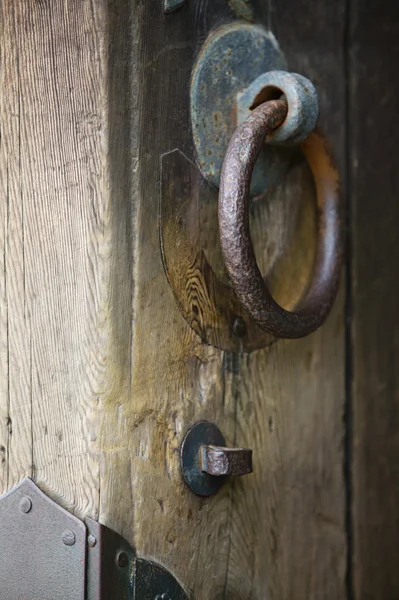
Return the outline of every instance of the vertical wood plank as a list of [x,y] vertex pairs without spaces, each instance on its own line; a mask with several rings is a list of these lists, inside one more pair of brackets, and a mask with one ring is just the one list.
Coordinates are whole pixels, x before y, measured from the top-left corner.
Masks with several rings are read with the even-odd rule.
[[[6,86],[2,86],[2,168],[6,174],[8,216],[4,222],[8,324],[9,412],[12,434],[9,438],[8,487],[26,474],[33,475],[41,486],[64,505],[80,515],[98,516],[101,409],[102,401],[112,395],[119,396],[129,380],[130,321],[129,317],[130,279],[123,269],[130,263],[119,258],[120,234],[110,205],[111,199],[108,170],[107,9],[102,3],[87,1],[66,4],[62,2],[28,4],[3,0],[4,34],[2,38],[2,71]],[[122,276],[125,282],[115,294],[113,282]]]
[[32,474],[32,433],[31,429],[32,409],[31,378],[31,330],[26,285],[26,260],[24,248],[25,202],[24,191],[21,175],[22,133],[20,62],[18,48],[23,34],[17,8],[11,4],[7,5],[2,4],[2,87],[1,116],[2,129],[1,152],[1,168],[3,216],[2,229],[4,233],[4,265],[3,294],[6,304],[6,321],[5,325],[7,354],[3,365],[4,381],[2,388],[2,410],[7,426],[7,441],[3,444],[6,448],[7,476],[3,481],[4,489],[16,483],[24,476]]
[[[246,358],[234,356],[204,345],[183,320],[165,276],[160,253],[158,223],[160,155],[177,147],[193,159],[188,100],[191,69],[197,53],[210,30],[236,18],[224,0],[187,2],[179,11],[165,16],[161,4],[138,0],[99,0],[36,2],[2,0],[1,77],[0,103],[1,131],[0,323],[5,325],[0,332],[0,375],[0,462],[2,491],[29,473],[52,497],[79,516],[90,515],[123,534],[141,554],[163,562],[198,599],[287,598],[342,598],[345,543],[343,532],[342,433],[342,303],[338,305],[325,328],[307,340],[280,344]],[[259,1],[258,21],[272,25],[292,66],[314,79],[321,90],[327,129],[339,154],[342,145],[342,56],[335,50],[342,34],[341,13],[330,9],[317,17],[302,3],[287,19]],[[227,485],[215,498],[205,500],[193,496],[181,480],[178,449],[187,427],[203,418],[217,422],[229,442],[254,447],[256,475]],[[267,220],[263,214],[254,227],[255,247],[261,247]],[[305,14],[309,26],[293,41],[292,31]],[[326,37],[322,28],[309,46],[306,36],[322,22],[331,34]],[[325,48],[312,69],[313,48]],[[298,185],[288,184],[287,195],[297,194]],[[298,184],[310,191],[305,172]]]
[[[6,248],[8,216],[8,203],[3,199],[7,198],[7,177],[2,178],[3,171],[0,166],[0,258],[0,367],[0,490],[7,489],[9,429],[8,422],[9,410],[8,399],[8,317],[7,294]],[[3,164],[0,157],[0,165]]]
[[[0,374],[0,490],[7,490],[8,480],[9,433],[8,419],[9,415],[9,371],[8,348],[9,339],[8,324],[7,285],[7,272],[6,257],[8,226],[8,165],[4,151],[4,144],[3,131],[0,130],[1,135],[0,140],[0,252]],[[2,90],[7,79],[6,75],[7,67],[3,57],[0,72],[0,85]],[[6,32],[4,11],[0,11],[0,35],[3,40]],[[0,115],[4,114],[3,104],[0,100]]]
[[[179,446],[188,427],[200,419],[216,421],[228,437],[235,422],[231,395],[228,391],[229,374],[224,375],[224,354],[203,344],[181,316],[165,275],[160,250],[158,223],[160,162],[162,153],[178,147],[189,154],[192,146],[188,117],[189,80],[201,19],[209,18],[200,3],[189,3],[175,14],[165,15],[161,6],[139,1],[133,6],[128,2],[127,11],[115,10],[111,24],[113,53],[129,59],[129,32],[133,32],[133,59],[128,64],[134,94],[126,114],[128,122],[118,121],[111,113],[110,120],[114,122],[117,143],[127,126],[131,132],[130,151],[122,150],[133,176],[130,190],[133,260],[131,383],[130,395],[115,405],[111,401],[104,426],[102,442],[104,457],[101,479],[100,519],[122,533],[134,544],[139,554],[159,560],[170,569],[197,598],[222,598],[225,581],[228,543],[227,518],[230,508],[230,491],[228,487],[213,499],[203,500],[193,495],[182,481],[179,460]],[[120,71],[112,75],[111,86],[115,88],[115,96],[128,92],[125,73],[121,62]],[[219,2],[208,13],[226,12],[226,7]]]
[[399,559],[399,472],[398,468],[399,446],[399,370],[399,321],[397,315],[399,303],[399,286],[397,282],[399,247],[399,207],[397,196],[399,184],[396,162],[399,144],[399,134],[397,126],[399,84],[397,74],[399,55],[399,8],[398,3],[355,0],[351,3],[350,55],[350,181],[352,248],[351,275],[352,339],[352,429],[353,515],[352,519],[353,539],[352,573],[354,597],[359,600],[384,600],[399,597],[399,575],[397,567]]
[[[235,481],[230,527],[231,537],[227,590],[227,597],[235,599],[266,596],[275,599],[328,599],[345,598],[346,550],[344,456],[344,426],[343,421],[345,401],[344,362],[344,316],[342,289],[333,311],[321,330],[303,340],[279,341],[272,347],[241,358],[237,383],[237,431],[235,443],[254,448],[254,477]],[[306,1],[277,2],[257,3],[258,15],[271,26],[287,59],[289,69],[309,77],[318,89],[321,108],[320,122],[332,144],[343,178],[345,174],[345,71],[343,38],[345,27],[344,2],[328,2],[318,6]],[[300,203],[301,194],[311,198],[312,193],[303,174],[287,184],[285,195]],[[259,222],[253,229],[254,243],[263,262],[268,264],[263,232],[271,225],[259,211]],[[303,239],[308,247],[314,243],[314,234],[308,223]]]

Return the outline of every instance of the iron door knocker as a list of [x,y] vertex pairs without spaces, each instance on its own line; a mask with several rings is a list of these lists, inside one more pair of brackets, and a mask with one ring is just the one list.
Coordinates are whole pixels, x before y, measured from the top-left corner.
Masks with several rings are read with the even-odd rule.
[[331,308],[337,292],[342,256],[342,229],[340,211],[340,193],[339,178],[326,139],[318,128],[300,144],[313,174],[317,196],[317,213],[318,239],[312,280],[306,293],[293,312],[286,311],[272,297],[258,267],[250,238],[248,209],[251,175],[256,161],[267,135],[284,123],[289,108],[285,100],[273,100],[263,103],[254,109],[251,114],[236,130],[229,144],[222,169],[219,196],[219,225],[221,245],[225,262],[235,293],[249,314],[263,330],[279,338],[299,338],[312,333],[324,322]]
[[[209,344],[230,351],[247,352],[269,345],[278,338],[300,338],[313,332],[324,322],[330,311],[337,292],[343,253],[343,234],[339,177],[327,141],[318,127],[318,98],[313,84],[303,76],[285,71],[285,60],[273,35],[260,27],[234,22],[214,32],[206,42],[194,66],[191,84],[191,121],[196,162],[179,148],[162,155],[161,178],[160,231],[162,254],[166,273],[183,316],[200,337]],[[249,214],[249,197],[264,197],[266,204],[273,200],[276,189],[287,179],[293,161],[298,159],[298,146],[304,156],[313,177],[316,200],[314,212],[317,232],[309,246],[314,255],[307,253],[306,274],[298,285],[295,275],[304,264],[298,252],[295,265],[282,282],[290,293],[276,301],[258,266],[250,235]],[[219,186],[218,214],[221,252],[228,278],[212,265],[202,240],[200,217],[203,207],[212,206]],[[217,252],[217,239],[211,238],[211,254]],[[279,273],[273,270],[274,282],[278,281]],[[281,247],[287,255],[282,232]],[[306,235],[301,238],[302,246],[309,239]],[[268,264],[265,272],[269,275],[272,267]],[[271,219],[274,215],[265,207]]]

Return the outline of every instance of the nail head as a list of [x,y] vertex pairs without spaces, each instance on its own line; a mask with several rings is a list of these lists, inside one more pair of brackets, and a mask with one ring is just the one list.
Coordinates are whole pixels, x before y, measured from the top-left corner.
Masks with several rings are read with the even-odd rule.
[[123,552],[119,552],[117,556],[117,565],[120,567],[125,567],[127,566],[129,562],[128,556],[125,552],[121,551]]
[[30,498],[26,496],[25,496],[21,498],[19,506],[20,506],[20,510],[24,513],[29,513],[32,507],[32,502]]
[[63,533],[62,538],[63,543],[68,546],[72,546],[75,544],[76,540],[76,538],[74,532],[70,530],[68,530]]

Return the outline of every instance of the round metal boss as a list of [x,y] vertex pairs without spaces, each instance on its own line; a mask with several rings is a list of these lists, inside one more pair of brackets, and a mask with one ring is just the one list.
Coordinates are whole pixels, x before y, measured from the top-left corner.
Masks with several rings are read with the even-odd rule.
[[[198,57],[192,73],[190,96],[192,129],[198,164],[204,177],[217,188],[220,183],[220,172],[229,141],[238,123],[236,119],[238,99],[251,82],[261,74],[272,70],[285,68],[285,60],[273,35],[259,26],[240,23],[234,23],[220,27],[210,36],[204,45]],[[274,148],[265,144],[257,162],[251,182],[251,195],[255,196],[263,194],[271,187],[283,179],[289,166],[292,155],[292,148]]]
[[284,142],[292,144],[297,144],[305,140],[314,129],[318,120],[319,109],[317,92],[311,81],[301,75],[280,70],[264,72],[253,81],[238,99],[238,120],[242,123],[250,114],[252,109],[264,102],[283,95],[288,106],[288,113],[284,122],[276,129],[268,134],[267,142]]

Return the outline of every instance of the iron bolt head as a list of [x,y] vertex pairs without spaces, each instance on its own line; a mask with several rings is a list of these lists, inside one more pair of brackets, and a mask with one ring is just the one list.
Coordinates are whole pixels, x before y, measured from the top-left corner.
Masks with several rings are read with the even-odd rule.
[[32,507],[32,503],[31,499],[27,496],[23,496],[25,497],[22,497],[19,504],[20,510],[24,513],[29,513]]
[[76,537],[73,531],[69,530],[68,530],[63,533],[62,538],[63,543],[68,546],[72,546],[74,545],[76,541]]
[[97,542],[96,538],[92,535],[90,534],[87,539],[88,546],[92,548],[95,547],[95,546]]
[[126,554],[127,553],[122,551],[118,553],[116,561],[118,566],[123,568],[127,566],[129,563],[128,555]]
[[171,600],[170,596],[166,593],[161,594],[163,595],[157,595],[154,600]]

